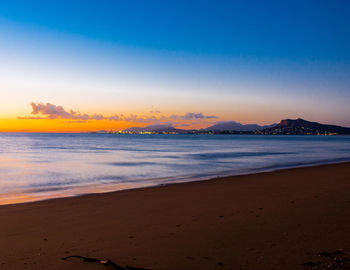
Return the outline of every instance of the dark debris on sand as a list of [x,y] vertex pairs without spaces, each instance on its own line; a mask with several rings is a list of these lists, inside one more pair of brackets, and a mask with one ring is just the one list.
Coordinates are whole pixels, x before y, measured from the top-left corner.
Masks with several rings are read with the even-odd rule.
[[324,269],[331,270],[350,270],[350,252],[345,251],[345,250],[340,249],[333,252],[324,251],[319,253],[320,260],[316,262],[312,261],[310,261],[300,264],[305,267],[307,268],[305,269],[312,270],[326,270]]
[[133,267],[131,266],[127,266],[123,267],[118,265],[112,261],[108,259],[106,260],[104,260],[93,258],[81,256],[68,256],[63,258],[62,259],[62,260],[66,260],[74,258],[76,258],[80,259],[84,262],[86,262],[99,263],[112,269],[121,270],[149,270],[149,269]]

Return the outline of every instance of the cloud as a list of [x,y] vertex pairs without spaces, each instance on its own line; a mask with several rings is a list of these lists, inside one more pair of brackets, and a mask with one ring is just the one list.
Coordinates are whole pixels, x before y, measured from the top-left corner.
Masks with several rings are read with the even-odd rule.
[[150,110],[149,113],[154,114],[159,114],[162,112],[158,110],[157,110],[154,105],[152,105]]
[[[218,118],[215,116],[207,116],[202,113],[198,113],[190,112],[183,115],[159,116],[160,117],[152,116],[142,116],[135,114],[130,115],[118,114],[111,116],[106,116],[102,114],[94,114],[90,115],[81,113],[77,111],[69,110],[64,109],[62,106],[58,106],[50,103],[40,103],[32,102],[31,104],[32,110],[31,114],[35,116],[23,117],[18,117],[18,119],[29,119],[33,120],[48,119],[61,119],[70,120],[70,122],[75,122],[80,123],[86,121],[92,120],[99,121],[103,120],[116,121],[120,121],[140,123],[162,124],[166,123],[178,125],[179,123],[176,121],[183,120],[196,120]],[[151,112],[159,114],[161,112],[157,110],[152,110]]]
[[46,116],[46,118],[53,119],[68,119],[85,120],[94,119],[100,117],[96,115],[90,116],[86,114],[81,114],[78,112],[72,111],[74,110],[67,111],[61,106],[57,106],[53,104],[49,103],[44,104],[42,103],[38,103],[32,102],[31,104],[32,110],[31,114],[36,115],[40,114]]
[[203,115],[203,113],[199,113],[189,112],[184,115],[180,116],[178,115],[173,115],[170,117],[171,119],[180,120],[185,120],[202,119],[214,119],[218,117],[216,116],[211,116]]
[[122,115],[124,114],[109,116],[105,116],[102,114],[95,114],[91,115],[85,114],[71,110],[68,111],[61,106],[59,106],[49,103],[43,104],[45,103],[38,103],[32,102],[31,104],[32,110],[31,115],[40,115],[38,116],[22,117],[18,117],[18,119],[36,120],[49,119],[66,119],[71,121],[69,122],[82,122],[90,120],[94,120],[98,121],[102,120],[117,121],[136,122],[143,123],[157,123],[161,120],[153,116],[149,117],[145,116],[140,116],[135,114],[128,116]]
[[153,123],[159,121],[159,119],[153,116],[151,117],[149,117],[134,115],[127,116],[121,115],[122,116],[118,118],[122,121],[131,122],[148,123]]

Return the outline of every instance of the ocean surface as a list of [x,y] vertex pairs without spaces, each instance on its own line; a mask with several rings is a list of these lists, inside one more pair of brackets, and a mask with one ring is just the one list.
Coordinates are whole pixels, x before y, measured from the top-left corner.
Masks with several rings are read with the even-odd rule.
[[65,197],[89,193],[110,191],[213,178],[217,176],[244,174],[285,168],[346,161],[350,161],[350,136],[276,136],[244,135],[151,135],[99,134],[41,134],[19,133],[0,133],[0,204],[23,202],[59,197]]

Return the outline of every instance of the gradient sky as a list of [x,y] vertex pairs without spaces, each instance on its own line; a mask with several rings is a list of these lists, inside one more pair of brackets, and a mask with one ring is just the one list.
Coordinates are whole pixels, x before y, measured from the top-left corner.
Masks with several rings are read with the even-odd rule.
[[[0,8],[0,131],[83,131],[103,129],[119,130],[131,126],[141,126],[157,123],[169,123],[182,128],[205,127],[215,122],[233,120],[245,123],[269,124],[277,122],[284,118],[303,118],[314,121],[350,126],[350,1],[297,0],[289,1],[82,1],[32,1],[1,0]],[[33,106],[44,106],[33,115]]]

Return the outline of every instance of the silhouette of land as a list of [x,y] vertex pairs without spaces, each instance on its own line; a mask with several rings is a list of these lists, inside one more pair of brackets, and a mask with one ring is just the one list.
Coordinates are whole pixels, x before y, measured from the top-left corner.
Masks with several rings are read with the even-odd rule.
[[289,119],[281,120],[279,124],[274,124],[265,126],[261,126],[256,124],[243,124],[233,121],[219,123],[204,129],[196,130],[188,130],[175,128],[170,125],[153,125],[145,127],[136,127],[125,129],[120,133],[137,134],[233,134],[268,135],[350,135],[350,128],[307,121],[299,118],[295,120]]

